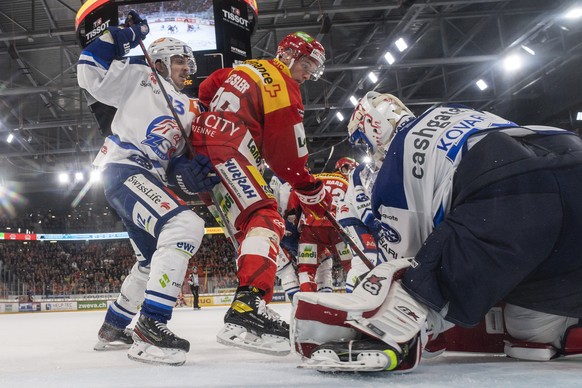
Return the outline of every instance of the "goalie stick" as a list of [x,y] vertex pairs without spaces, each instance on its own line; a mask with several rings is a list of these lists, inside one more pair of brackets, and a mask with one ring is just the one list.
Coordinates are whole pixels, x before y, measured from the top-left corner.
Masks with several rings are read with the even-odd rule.
[[[193,146],[188,140],[188,137],[182,124],[178,117],[176,112],[162,83],[153,63],[142,40],[138,37],[137,39],[141,49],[148,64],[154,75],[173,117],[177,124],[183,138],[184,138],[187,148],[189,156],[194,157],[195,153]],[[227,218],[220,205],[216,196],[211,189],[209,193],[211,199],[217,210],[217,212],[224,226],[224,229],[227,233],[236,252],[238,252],[239,248],[238,243],[235,237],[235,233]]]
[[364,252],[360,249],[350,236],[349,236],[328,209],[325,213],[326,218],[329,220],[332,226],[338,233],[345,243],[349,245],[350,247],[359,257],[370,270],[374,269],[374,265],[369,261]]

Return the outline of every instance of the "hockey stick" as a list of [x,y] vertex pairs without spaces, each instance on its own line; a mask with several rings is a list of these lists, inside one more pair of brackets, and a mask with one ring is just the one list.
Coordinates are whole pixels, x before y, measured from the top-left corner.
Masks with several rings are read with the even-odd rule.
[[[137,39],[146,60],[149,66],[152,71],[174,119],[176,122],[187,147],[189,156],[193,157],[195,153],[193,145],[188,141],[188,137],[184,128],[174,108],[157,72],[149,54],[148,53],[142,40],[138,37]],[[210,189],[209,194],[211,199],[224,226],[224,228],[229,236],[232,244],[237,253],[239,248],[236,238],[235,240],[235,234],[213,191]]]
[[325,210],[325,216],[330,222],[332,226],[338,233],[345,243],[349,245],[350,247],[371,271],[375,266],[369,261],[364,252],[360,249],[350,236],[348,235],[329,210]]

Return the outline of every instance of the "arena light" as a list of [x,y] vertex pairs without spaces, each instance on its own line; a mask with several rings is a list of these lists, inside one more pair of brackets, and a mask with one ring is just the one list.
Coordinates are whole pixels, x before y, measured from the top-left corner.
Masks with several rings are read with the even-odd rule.
[[582,111],[578,111],[580,112],[577,112],[576,119],[578,121],[582,121]]
[[76,172],[75,175],[75,181],[79,182],[84,180],[84,174],[81,172]]
[[403,38],[399,38],[399,39],[395,41],[395,44],[399,51],[402,52],[408,48],[408,46],[406,42],[405,42]]
[[535,55],[535,51],[529,47],[525,45],[521,45],[521,48],[528,53],[533,56]]
[[359,105],[358,104],[358,100],[354,97],[356,96],[351,95],[353,96],[350,96],[350,102],[355,106]]
[[372,159],[370,158],[372,157],[366,156],[362,159],[363,161],[363,163],[367,164],[371,163]]
[[64,173],[60,173],[58,177],[59,181],[59,183],[64,184],[68,183],[70,180],[70,178],[68,174],[63,172]]
[[488,86],[486,82],[482,79],[479,79],[476,83],[477,87],[482,91],[488,88]]
[[13,141],[14,137],[15,136],[11,133],[10,132],[6,139],[7,144],[8,143],[11,143]]
[[513,71],[517,70],[522,67],[522,63],[521,59],[518,55],[514,54],[511,54],[505,58],[503,62],[504,66],[507,71]]
[[578,7],[570,10],[563,16],[568,19],[577,19],[581,17],[582,15],[582,8]]
[[344,119],[344,117],[341,112],[337,112],[336,114],[336,118],[337,117],[339,121],[343,121]]
[[394,63],[395,61],[395,59],[392,54],[389,51],[385,53],[384,57],[388,64],[390,65]]
[[373,83],[377,83],[378,81],[378,79],[376,75],[372,72],[371,71],[368,75],[368,77]]

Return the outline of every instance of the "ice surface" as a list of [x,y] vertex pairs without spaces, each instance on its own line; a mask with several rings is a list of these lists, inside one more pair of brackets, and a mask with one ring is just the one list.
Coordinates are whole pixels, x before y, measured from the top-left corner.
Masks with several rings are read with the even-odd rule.
[[[494,355],[472,355],[453,353],[431,360],[424,360],[414,372],[404,375],[385,373],[365,374],[326,374],[295,368],[300,362],[299,357],[293,354],[283,357],[263,355],[221,345],[215,342],[215,335],[221,327],[226,307],[204,307],[200,310],[185,308],[176,309],[168,327],[192,343],[186,364],[180,367],[156,366],[134,362],[128,359],[125,351],[96,352],[92,350],[105,311],[26,313],[0,315],[0,387],[221,387],[226,386],[249,387],[378,387],[382,386],[415,387],[582,387],[582,358],[556,360],[543,363],[517,361]],[[286,317],[290,314],[290,304],[273,304],[272,308]]]

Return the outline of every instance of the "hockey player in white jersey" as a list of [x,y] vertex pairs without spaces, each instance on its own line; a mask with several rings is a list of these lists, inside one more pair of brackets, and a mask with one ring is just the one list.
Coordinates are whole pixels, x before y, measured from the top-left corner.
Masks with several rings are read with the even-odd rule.
[[[357,165],[354,160],[354,166],[346,176],[349,181],[348,187],[345,197],[338,206],[337,219],[346,232],[366,256],[368,262],[375,266],[388,260],[383,250],[378,250],[378,245],[385,245],[386,241],[380,233],[380,221],[374,217],[371,206],[371,190],[382,162],[385,151],[380,149],[381,155],[370,164]],[[353,255],[351,268],[346,276],[346,292],[351,293],[362,275],[369,271],[369,266],[357,255]],[[336,170],[341,171],[341,164],[346,164],[343,160],[349,158],[341,158],[336,164]]]
[[495,115],[458,105],[445,105],[432,108],[417,118],[394,96],[370,92],[358,104],[348,126],[351,142],[366,144],[369,148],[386,147],[386,156],[372,190],[372,208],[381,225],[394,260],[381,264],[367,274],[351,295],[298,294],[292,325],[292,338],[298,351],[309,359],[303,366],[326,371],[338,370],[375,371],[386,370],[411,371],[418,365],[422,349],[428,339],[454,326],[469,327],[477,324],[491,307],[501,302],[505,303],[506,354],[517,359],[542,360],[582,353],[582,260],[578,242],[582,226],[582,140],[572,132],[545,126],[521,126]]
[[[194,61],[191,48],[176,38],[160,38],[147,48],[161,80],[160,86],[146,62],[133,58],[123,58],[149,31],[147,22],[131,11],[126,28],[111,27],[101,36],[82,51],[77,68],[79,85],[99,101],[118,109],[111,125],[113,134],[107,138],[94,163],[103,169],[103,184],[106,198],[119,215],[127,230],[138,260],[122,284],[120,297],[109,307],[94,350],[110,349],[114,344],[129,348],[128,357],[141,362],[182,365],[190,346],[188,341],[175,335],[166,325],[169,320],[185,275],[189,259],[199,248],[204,232],[204,222],[168,186],[168,169],[190,181],[189,187],[197,187],[204,190],[216,183],[215,178],[204,178],[211,166],[207,158],[198,156],[191,161],[184,157],[185,141],[161,91],[162,87],[166,90],[183,127],[189,131],[193,120],[198,113],[198,103],[180,92],[188,75],[194,71]],[[127,328],[141,305],[141,311],[132,335]]]

